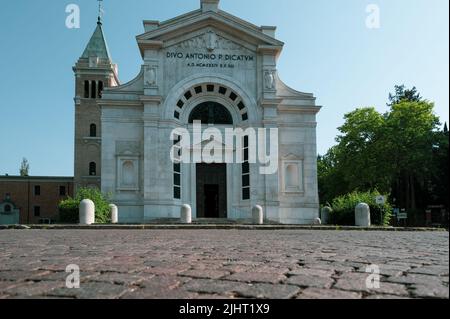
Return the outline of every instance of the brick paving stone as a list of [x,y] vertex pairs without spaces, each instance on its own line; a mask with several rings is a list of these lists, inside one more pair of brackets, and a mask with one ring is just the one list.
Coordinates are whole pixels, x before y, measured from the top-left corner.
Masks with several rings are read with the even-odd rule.
[[297,297],[297,299],[361,299],[362,295],[361,293],[345,291],[333,289],[308,288],[305,288]]
[[288,275],[292,276],[295,275],[315,276],[320,277],[327,277],[329,278],[336,273],[332,270],[327,270],[310,268],[299,268],[289,272]]
[[300,288],[292,285],[279,285],[257,283],[244,286],[240,286],[235,291],[238,297],[250,298],[261,299],[289,299],[295,296],[300,290]]
[[449,276],[449,269],[448,265],[446,266],[439,266],[429,265],[431,266],[426,266],[418,268],[411,269],[408,273],[423,274],[433,275],[444,276]]
[[48,296],[63,297],[70,297],[78,299],[116,299],[121,297],[125,293],[130,289],[126,287],[121,285],[116,285],[108,283],[101,283],[89,282],[80,284],[80,288],[68,289],[70,288],[58,288],[51,291],[47,294]]
[[148,273],[156,275],[175,275],[180,274],[188,270],[190,266],[186,265],[176,265],[178,266],[170,267],[158,267],[148,268],[143,271],[144,273]]
[[53,290],[57,288],[61,288],[65,287],[65,282],[61,281],[40,281],[38,282],[29,282],[23,283],[7,290],[7,293],[12,296],[19,296],[23,297],[32,296],[41,297],[47,294]]
[[248,284],[238,282],[226,281],[222,280],[200,279],[194,279],[184,285],[182,288],[188,291],[207,294],[215,294],[224,295],[228,297],[231,297],[235,295],[236,291],[241,291],[247,289]]
[[334,286],[334,288],[343,290],[365,292],[371,294],[379,294],[404,295],[408,295],[407,289],[404,285],[386,282],[380,282],[380,288],[375,288],[371,289],[367,288],[366,283],[369,274],[357,273],[346,273],[337,279],[337,282]]
[[[448,298],[449,232],[383,232],[288,230],[265,231],[257,230],[176,230],[0,230],[0,298],[185,298],[189,299],[228,298],[393,298]],[[68,275],[65,271],[68,264],[77,264],[80,268],[81,289],[65,289],[65,281]],[[379,266],[381,274],[381,289],[367,289],[365,267],[372,264]]]
[[105,282],[113,284],[122,285],[136,285],[145,280],[151,279],[155,275],[147,274],[143,276],[141,275],[128,274],[108,272],[95,275],[89,278],[89,281],[94,282]]
[[228,276],[224,279],[235,281],[246,282],[250,283],[255,282],[266,283],[270,283],[274,284],[279,283],[285,280],[287,278],[283,275],[271,273],[255,272],[239,272],[241,273],[236,273],[230,276]]
[[230,275],[230,272],[226,271],[216,270],[200,270],[196,269],[194,270],[190,270],[180,273],[180,275],[194,278],[215,279],[219,279],[224,277]]
[[14,281],[19,282],[35,279],[42,277],[50,272],[46,271],[26,271],[22,270],[20,271],[1,271],[0,274],[0,280]]
[[406,275],[402,276],[393,277],[389,277],[382,280],[393,283],[406,284],[411,284],[432,285],[439,285],[446,280],[442,277],[418,274],[414,274],[408,273]]
[[419,284],[412,284],[411,289],[412,295],[417,297],[424,298],[441,298],[449,299],[449,287],[441,284],[439,285],[435,285],[427,284],[429,285]]
[[333,279],[329,277],[317,276],[302,274],[298,275],[296,275],[288,278],[286,282],[286,283],[303,287],[328,288],[329,288],[333,285],[334,281]]
[[412,298],[404,296],[392,295],[383,294],[380,294],[376,295],[370,295],[365,298],[366,299],[382,299],[389,300],[406,299],[412,299]]

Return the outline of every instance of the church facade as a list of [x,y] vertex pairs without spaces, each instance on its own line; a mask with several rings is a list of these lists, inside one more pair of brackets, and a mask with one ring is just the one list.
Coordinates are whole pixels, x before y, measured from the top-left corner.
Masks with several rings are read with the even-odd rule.
[[[137,36],[137,42],[142,58],[142,69],[135,79],[120,85],[116,68],[111,59],[100,21],[86,49],[74,68],[76,76],[75,186],[100,186],[103,192],[112,194],[113,201],[119,208],[119,223],[144,223],[155,219],[179,218],[181,205],[190,204],[194,218],[212,218],[245,219],[251,217],[251,208],[255,205],[263,206],[265,219],[280,223],[311,224],[319,215],[319,204],[317,179],[316,116],[320,109],[312,94],[296,91],[283,83],[277,72],[277,61],[284,44],[275,37],[275,27],[253,25],[219,9],[219,0],[201,0],[199,9],[167,21],[144,21],[144,33]],[[251,152],[256,141],[260,140],[244,134],[242,142],[230,143],[217,137],[228,129],[241,130],[245,132],[267,132],[262,141],[273,144],[270,149],[276,152],[275,171],[262,174],[261,162],[251,160]],[[173,158],[174,149],[178,155],[193,154],[211,145],[223,147],[220,151],[232,156],[241,151],[241,161],[189,162]],[[188,145],[179,141],[173,130],[188,132],[194,137]],[[216,134],[200,134],[196,142],[196,124],[202,123],[201,130],[215,130]]]

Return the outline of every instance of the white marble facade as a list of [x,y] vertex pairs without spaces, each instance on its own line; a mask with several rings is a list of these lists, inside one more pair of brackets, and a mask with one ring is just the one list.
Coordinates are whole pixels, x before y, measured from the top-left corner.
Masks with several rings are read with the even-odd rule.
[[[288,224],[311,224],[319,215],[318,189],[317,184],[316,115],[320,110],[312,94],[298,92],[288,87],[280,80],[277,70],[277,61],[284,44],[275,38],[275,27],[258,27],[220,10],[218,0],[201,0],[201,9],[164,22],[144,21],[145,32],[136,38],[143,60],[142,70],[135,79],[121,86],[105,89],[101,102],[102,148],[102,191],[112,193],[114,202],[119,208],[119,223],[142,223],[161,218],[179,218],[181,205],[186,204],[192,205],[193,219],[197,218],[197,187],[196,164],[181,164],[179,183],[174,178],[174,165],[169,156],[173,143],[170,139],[170,133],[174,128],[181,127],[193,130],[188,118],[194,108],[203,102],[217,102],[224,106],[231,115],[234,127],[249,128],[279,128],[279,170],[273,175],[260,175],[259,164],[250,164],[250,200],[243,197],[242,164],[226,164],[226,217],[230,219],[250,218],[253,205],[262,205],[266,219]],[[179,184],[180,199],[173,193],[175,184]],[[222,130],[227,126],[221,125],[218,129]],[[231,145],[229,151],[236,152]]]

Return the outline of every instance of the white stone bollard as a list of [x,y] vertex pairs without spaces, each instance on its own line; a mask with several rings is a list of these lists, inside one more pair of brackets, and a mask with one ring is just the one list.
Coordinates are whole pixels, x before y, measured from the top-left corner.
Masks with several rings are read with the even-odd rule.
[[313,225],[321,225],[322,223],[321,219],[319,218],[315,218],[313,223],[315,224]]
[[332,214],[332,209],[330,207],[326,206],[327,207],[323,207],[321,211],[321,218],[322,224],[327,225],[329,223],[331,212]]
[[264,220],[263,209],[261,206],[257,205],[252,208],[252,218],[253,224],[259,225],[263,225],[264,224]]
[[181,207],[180,222],[184,224],[191,224],[192,222],[192,210],[190,205],[184,205]]
[[83,225],[90,225],[95,223],[95,205],[93,201],[88,199],[85,199],[81,201],[79,208],[79,214],[80,224]]
[[117,224],[118,222],[118,207],[116,205],[112,204],[110,204],[109,207],[110,207],[111,217],[111,223],[113,224]]
[[368,204],[364,203],[361,203],[356,206],[355,211],[355,224],[356,226],[365,227],[370,227],[371,225],[370,208]]

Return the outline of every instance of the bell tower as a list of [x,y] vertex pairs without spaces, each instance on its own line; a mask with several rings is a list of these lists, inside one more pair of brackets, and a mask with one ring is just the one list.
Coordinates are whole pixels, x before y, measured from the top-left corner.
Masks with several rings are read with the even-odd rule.
[[113,64],[102,28],[101,7],[97,23],[95,30],[82,55],[73,68],[75,75],[75,133],[74,174],[75,190],[79,187],[96,187],[101,189],[101,112],[98,102],[102,97],[102,92],[104,88],[117,86],[119,85],[117,65]]

